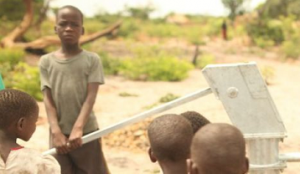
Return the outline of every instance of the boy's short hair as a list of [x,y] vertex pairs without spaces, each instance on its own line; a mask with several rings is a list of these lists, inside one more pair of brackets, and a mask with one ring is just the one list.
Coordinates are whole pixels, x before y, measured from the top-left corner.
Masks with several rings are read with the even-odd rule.
[[201,127],[205,126],[205,125],[210,123],[211,122],[199,113],[194,111],[189,111],[179,114],[181,115],[185,118],[188,119],[191,124],[193,129],[193,133],[195,134]]
[[235,174],[239,174],[243,173],[244,169],[248,170],[248,161],[246,157],[245,141],[242,134],[240,130],[233,126],[228,124],[222,123],[213,123],[205,126],[198,131],[193,138],[191,148],[191,159],[197,166],[199,173],[208,174],[214,173],[215,174],[221,174],[226,173]]
[[71,5],[67,5],[65,6],[64,6],[58,9],[57,13],[56,14],[56,20],[57,18],[57,17],[60,11],[64,9],[70,9],[76,11],[80,14],[82,20],[81,21],[83,25],[84,16],[80,9],[79,9],[76,7]]
[[36,113],[39,109],[37,103],[33,97],[26,93],[18,90],[10,89],[5,89],[0,91],[0,129],[5,129],[9,126],[15,121],[22,117],[28,117]]
[[152,121],[148,127],[148,133],[151,149],[154,155],[160,162],[165,160],[175,162],[181,160],[186,160],[189,156],[191,140],[193,135],[191,126],[189,122],[181,116],[174,114],[167,114],[157,118]]

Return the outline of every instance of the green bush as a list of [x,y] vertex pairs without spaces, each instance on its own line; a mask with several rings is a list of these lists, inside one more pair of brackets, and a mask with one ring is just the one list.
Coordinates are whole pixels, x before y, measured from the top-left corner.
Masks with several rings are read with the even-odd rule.
[[275,44],[276,43],[272,40],[265,39],[260,37],[256,37],[258,38],[254,38],[254,41],[255,45],[259,47],[265,49],[263,48],[268,48],[274,46]]
[[177,59],[179,58],[173,57],[140,57],[136,58],[130,58],[124,59],[121,68],[121,75],[122,75],[130,79],[136,80],[157,81],[178,81],[182,80],[188,76],[188,71],[192,69],[193,67],[189,62],[182,60]]
[[18,49],[14,48],[15,49],[0,49],[0,64],[2,64],[6,62],[12,67],[17,64],[21,61],[25,60],[24,59],[25,53],[22,49]]
[[278,20],[254,20],[251,22],[247,23],[246,28],[248,35],[251,37],[255,44],[258,43],[262,43],[262,40],[266,40],[268,42],[265,44],[261,44],[261,46],[266,46],[271,44],[271,40],[272,42],[273,40],[274,44],[279,44],[283,42],[284,40],[284,33],[282,27],[282,22]]
[[197,62],[196,67],[202,69],[206,66],[206,65],[215,63],[215,58],[212,54],[204,53],[205,54],[201,54],[197,60]]
[[284,42],[281,47],[281,49],[286,59],[287,58],[298,59],[300,55],[300,51],[299,47],[300,43],[300,38],[299,40],[293,41],[284,41]]
[[136,20],[128,18],[125,20],[124,20],[119,30],[118,35],[119,36],[124,38],[131,39],[135,40],[137,34],[140,29],[141,24]]
[[162,103],[166,103],[174,100],[180,97],[171,93],[169,93],[164,96],[160,98],[159,102]]
[[101,52],[97,54],[101,55],[100,56],[104,70],[105,75],[118,75],[120,70],[120,67],[122,63],[120,59],[109,56],[108,54],[104,52]]
[[43,97],[40,88],[40,84],[39,71],[37,67],[32,67],[26,64],[26,63],[21,62],[15,66],[13,72],[12,70],[9,74],[10,76],[4,80],[7,87],[8,88],[12,88],[20,90],[26,92],[38,100],[41,101]]

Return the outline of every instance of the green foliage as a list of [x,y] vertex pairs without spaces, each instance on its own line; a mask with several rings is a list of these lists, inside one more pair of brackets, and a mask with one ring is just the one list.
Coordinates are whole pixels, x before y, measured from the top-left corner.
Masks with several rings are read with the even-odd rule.
[[139,21],[129,18],[126,18],[126,20],[124,20],[118,33],[118,36],[125,38],[131,39],[135,39],[135,38],[137,34],[137,33],[140,29],[141,24],[139,24]]
[[285,40],[281,46],[281,50],[283,53],[285,58],[287,58],[298,59],[300,55],[300,51],[299,47],[300,43],[300,32],[299,30],[300,24],[295,22],[295,17],[293,16],[289,16],[291,17],[281,18],[281,20],[283,23],[283,28]]
[[133,94],[125,92],[121,92],[120,94],[119,92],[119,96],[124,97],[137,97],[138,95],[137,94]]
[[108,26],[106,25],[105,25],[98,20],[96,19],[85,19],[84,23],[85,33],[85,34],[89,34],[97,32],[102,30],[106,28]]
[[230,10],[229,18],[233,20],[234,20],[237,15],[243,12],[243,8],[242,8],[244,1],[245,0],[222,0],[223,5]]
[[[25,3],[22,2],[24,1],[16,0],[0,0],[0,16],[1,22],[4,21],[21,21],[25,13]],[[38,15],[39,14],[39,10],[42,8],[43,4],[43,0],[33,0],[33,6],[34,14]]]
[[100,23],[106,24],[110,24],[115,22],[121,19],[122,18],[124,17],[120,16],[122,15],[118,13],[116,14],[110,14],[106,12],[102,13],[100,12],[96,15],[95,15],[94,19],[98,21]]
[[180,97],[180,96],[175,95],[171,93],[167,93],[166,95],[161,97],[158,102],[155,103],[148,106],[144,107],[144,109],[150,109],[155,107],[161,104],[169,102],[176,99]]
[[7,62],[12,67],[21,61],[25,60],[24,59],[25,53],[22,49],[18,49],[14,48],[15,49],[0,49],[0,64]]
[[275,45],[275,42],[272,40],[267,40],[261,37],[257,37],[259,38],[254,38],[254,42],[256,46],[257,45],[259,47],[264,49],[267,48],[271,47]]
[[201,54],[198,59],[196,67],[202,69],[207,65],[212,64],[216,63],[215,62],[215,58],[212,54],[204,53],[205,54]]
[[179,59],[175,57],[161,56],[163,57],[158,57],[130,58],[123,60],[123,63],[121,69],[121,74],[126,77],[130,79],[136,80],[157,81],[178,81],[182,80],[188,76],[188,71],[192,69],[194,67],[188,62],[183,60],[179,60]]
[[293,41],[284,41],[282,45],[281,49],[284,54],[285,58],[287,58],[298,59],[300,55],[300,51],[299,47],[300,43],[300,39],[297,39]]
[[121,60],[117,58],[114,58],[110,56],[106,53],[105,52],[102,52],[98,53],[100,56],[102,63],[102,64],[104,68],[104,73],[107,75],[118,75],[122,64]]
[[180,97],[171,93],[169,93],[164,96],[160,98],[159,102],[162,103],[166,103],[176,99]]
[[144,7],[126,7],[126,11],[128,12],[130,16],[135,18],[145,20],[149,19],[149,17],[150,13],[154,11],[154,8],[150,6],[146,6]]
[[261,71],[263,77],[267,85],[268,85],[270,84],[272,79],[273,79],[275,75],[275,71],[273,67],[269,66],[266,66],[262,67],[260,71]]
[[43,97],[40,88],[40,84],[39,71],[37,67],[32,67],[26,64],[27,63],[20,62],[15,66],[13,71],[10,72],[8,78],[4,79],[7,88],[12,88],[24,91],[26,92],[38,100],[41,101]]
[[267,18],[278,19],[283,16],[286,17],[291,15],[296,16],[297,19],[300,19],[300,11],[299,13],[300,1],[298,0],[267,0],[266,3],[265,3],[258,8],[258,12],[259,11],[261,15],[260,17],[263,18]]
[[284,33],[282,27],[282,22],[278,20],[267,20],[263,21],[257,20],[252,20],[254,21],[248,23],[246,27],[247,32],[250,37],[251,37],[255,44],[257,44],[262,47],[271,46],[272,46],[275,44],[279,44],[284,41]]

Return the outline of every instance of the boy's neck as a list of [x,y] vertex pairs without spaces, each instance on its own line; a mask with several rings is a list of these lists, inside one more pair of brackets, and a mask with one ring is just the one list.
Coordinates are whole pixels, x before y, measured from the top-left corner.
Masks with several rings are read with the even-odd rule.
[[16,146],[20,146],[16,143],[17,141],[17,137],[14,135],[8,132],[9,131],[0,130],[0,144],[2,148],[3,144],[5,146],[11,146],[11,148],[15,148]]
[[159,162],[159,164],[163,172],[163,174],[187,174],[187,167],[186,160],[181,160],[183,161],[173,162],[166,161],[162,162]]
[[69,58],[75,55],[76,55],[82,51],[82,47],[81,49],[78,44],[74,45],[62,45],[61,49],[59,50],[58,51],[59,54],[64,58]]
[[15,136],[6,131],[2,130],[0,130],[0,151],[1,157],[5,163],[5,161],[6,161],[10,152],[12,148],[16,148],[21,146],[16,143],[17,139]]

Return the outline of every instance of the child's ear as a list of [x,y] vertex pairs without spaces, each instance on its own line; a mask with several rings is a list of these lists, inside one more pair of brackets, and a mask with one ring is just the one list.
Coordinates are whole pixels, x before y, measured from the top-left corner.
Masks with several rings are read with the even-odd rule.
[[245,164],[243,168],[243,174],[246,174],[249,170],[249,162],[248,158],[245,158]]
[[156,161],[157,163],[157,160],[153,153],[153,152],[151,148],[151,146],[148,150],[148,154],[150,158],[151,162],[155,163]]
[[18,130],[22,130],[24,127],[25,119],[26,118],[22,117],[17,121],[17,128]]
[[187,159],[186,163],[187,161],[187,165],[188,173],[191,174],[198,174],[198,170],[196,164],[195,165],[191,159]]

